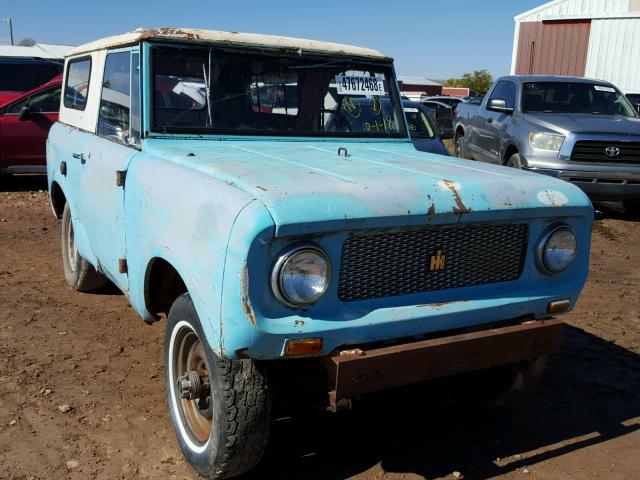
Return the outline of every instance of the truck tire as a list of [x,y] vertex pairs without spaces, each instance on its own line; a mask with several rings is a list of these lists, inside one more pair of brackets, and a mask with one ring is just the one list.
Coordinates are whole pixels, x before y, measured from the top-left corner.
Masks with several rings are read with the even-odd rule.
[[271,393],[268,379],[261,365],[249,359],[231,360],[218,357],[208,343],[190,296],[186,292],[175,301],[169,312],[164,345],[165,379],[170,414],[180,449],[187,460],[198,473],[209,479],[222,479],[237,476],[253,468],[263,456],[269,437],[271,418]]
[[72,217],[68,203],[64,207],[62,219],[61,238],[62,257],[65,280],[69,287],[77,291],[86,292],[97,290],[103,287],[108,283],[108,279],[103,275],[96,271],[94,267],[78,253],[75,242]]
[[456,157],[463,159],[467,159],[469,158],[466,151],[466,148],[464,140],[464,135],[462,134],[457,134],[455,138]]
[[514,153],[516,154],[511,155],[509,159],[507,160],[506,165],[507,166],[512,168],[521,169],[522,169],[522,159],[520,154],[518,153]]
[[633,200],[631,201],[627,201],[623,202],[624,204],[625,212],[631,215],[636,216],[640,216],[640,200]]

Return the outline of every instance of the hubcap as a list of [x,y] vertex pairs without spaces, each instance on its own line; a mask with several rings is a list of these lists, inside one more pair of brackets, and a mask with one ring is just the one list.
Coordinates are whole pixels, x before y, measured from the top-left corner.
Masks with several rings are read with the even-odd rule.
[[174,390],[181,419],[191,437],[195,440],[202,443],[207,442],[212,430],[212,419],[213,415],[208,371],[203,344],[193,330],[183,328],[176,340],[173,354]]

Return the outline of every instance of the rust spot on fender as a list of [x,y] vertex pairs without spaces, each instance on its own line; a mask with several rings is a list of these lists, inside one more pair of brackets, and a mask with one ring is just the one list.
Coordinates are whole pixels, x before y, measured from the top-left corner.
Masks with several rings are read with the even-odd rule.
[[248,269],[246,263],[245,264],[242,271],[241,278],[241,299],[242,307],[247,317],[252,324],[256,327],[256,319],[249,298],[248,292],[249,286],[249,282]]
[[457,214],[463,214],[470,213],[472,210],[465,206],[459,193],[456,187],[455,182],[447,179],[443,179],[442,181],[445,185],[452,193],[456,204],[453,208],[453,212]]

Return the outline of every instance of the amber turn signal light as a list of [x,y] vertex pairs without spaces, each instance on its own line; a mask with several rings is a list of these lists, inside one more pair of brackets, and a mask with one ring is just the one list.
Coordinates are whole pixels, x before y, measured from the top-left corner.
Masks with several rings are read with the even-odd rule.
[[547,312],[550,314],[555,314],[564,313],[568,311],[570,304],[570,300],[566,299],[564,300],[560,300],[549,303],[547,307]]
[[287,340],[284,350],[284,356],[289,357],[306,355],[317,354],[321,352],[322,348],[322,338],[308,338],[310,339],[291,340]]

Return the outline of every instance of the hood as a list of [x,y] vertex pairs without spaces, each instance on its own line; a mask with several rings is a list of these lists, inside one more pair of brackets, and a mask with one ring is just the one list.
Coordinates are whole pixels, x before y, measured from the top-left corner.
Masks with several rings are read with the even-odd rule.
[[627,117],[616,115],[570,114],[541,113],[539,114],[524,114],[523,119],[530,124],[541,127],[544,130],[550,130],[559,132],[567,135],[570,133],[609,133],[625,135],[640,135],[640,117]]
[[550,177],[513,169],[416,151],[410,142],[339,142],[227,140],[223,141],[147,139],[144,146],[145,153],[160,157],[212,176],[248,193],[262,202],[272,216],[278,236],[331,230],[344,227],[344,222],[349,222],[348,228],[375,228],[383,220],[386,227],[447,223],[476,220],[481,221],[555,215],[591,214],[590,202],[578,187]]

